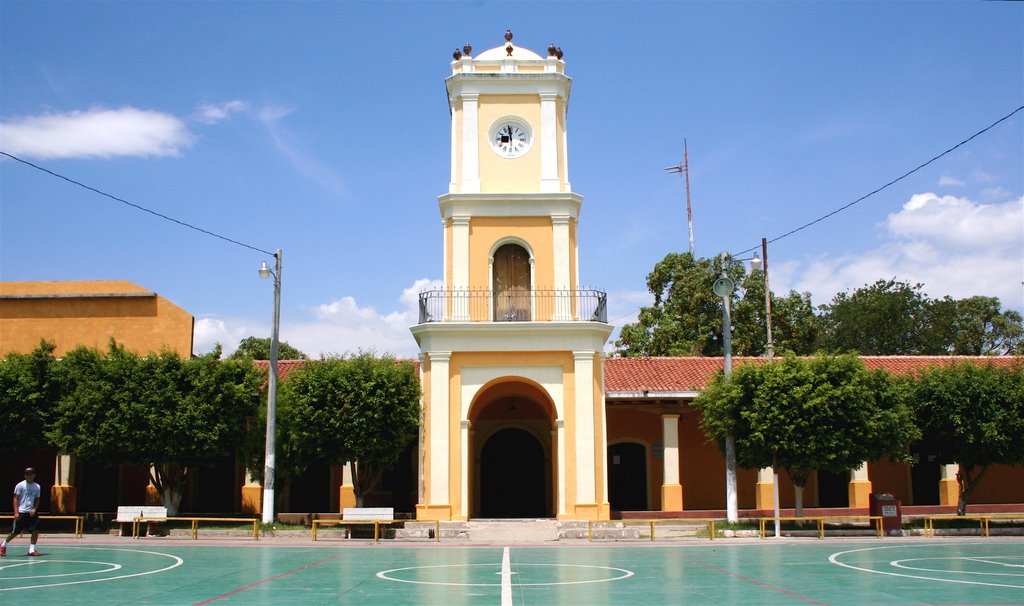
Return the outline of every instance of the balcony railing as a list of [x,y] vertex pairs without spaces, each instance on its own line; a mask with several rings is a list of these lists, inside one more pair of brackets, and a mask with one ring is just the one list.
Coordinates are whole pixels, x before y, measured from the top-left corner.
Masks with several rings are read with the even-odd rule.
[[511,289],[503,291],[479,290],[432,290],[419,293],[419,323],[453,322],[607,322],[607,298],[605,292],[591,289],[569,290],[544,290]]

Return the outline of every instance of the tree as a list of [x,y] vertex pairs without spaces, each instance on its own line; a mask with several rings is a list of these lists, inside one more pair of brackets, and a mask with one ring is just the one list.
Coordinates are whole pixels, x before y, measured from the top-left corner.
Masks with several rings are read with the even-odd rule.
[[49,445],[43,431],[48,426],[60,395],[60,387],[54,376],[54,367],[57,362],[53,354],[56,345],[43,340],[38,347],[28,354],[8,353],[0,362],[0,425],[3,429],[3,438],[0,442],[0,454],[11,454],[42,449]]
[[353,356],[310,361],[293,371],[280,390],[282,458],[297,470],[312,462],[323,462],[334,465],[353,463],[354,486],[358,505],[362,506],[364,497],[377,486],[383,472],[397,461],[402,451],[417,434],[420,417],[420,386],[412,362],[397,361],[391,356],[378,357],[366,352]]
[[1009,368],[967,363],[930,367],[908,382],[910,402],[926,443],[931,447],[942,463],[949,464],[958,463],[960,467],[957,477],[959,489],[957,513],[964,516],[971,494],[981,481],[990,465],[996,464],[1015,465],[1024,463],[1024,364],[1017,364]]
[[[616,343],[617,350],[624,356],[722,355],[722,299],[713,292],[713,285],[718,276],[717,260],[695,258],[688,253],[669,253],[647,277],[648,288],[654,296],[654,305],[640,310],[637,322],[623,327]],[[761,355],[765,352],[766,334],[763,274],[757,272],[745,277],[742,264],[733,264],[728,273],[739,286],[733,300],[733,352],[739,355]],[[809,354],[816,339],[817,327],[809,296],[792,292],[785,298],[773,297],[773,325],[778,349]]]
[[[254,360],[270,360],[271,338],[261,338],[250,336],[241,341],[238,348],[229,357],[229,359],[239,359],[246,358]],[[308,359],[308,355],[291,346],[286,342],[279,342],[278,359],[285,360],[291,360]]]
[[193,469],[233,454],[242,434],[245,418],[255,413],[263,376],[249,360],[219,360],[219,349],[207,355],[184,360],[171,352],[139,356],[112,342],[106,356],[93,349],[79,348],[68,353],[58,366],[64,393],[57,407],[56,417],[48,436],[62,449],[89,461],[144,464],[150,467],[150,477],[170,515],[177,513],[185,486]]
[[956,355],[999,355],[1024,354],[1024,320],[1020,313],[1012,310],[1002,311],[999,299],[995,297],[975,296],[955,302],[955,316],[952,333],[952,353]]
[[907,446],[919,436],[898,384],[885,372],[868,370],[856,355],[837,356],[819,355],[809,358],[789,356],[773,363],[741,365],[728,378],[719,374],[693,404],[701,411],[701,424],[706,434],[723,446],[727,434],[735,437],[737,464],[743,467],[785,469],[796,487],[797,515],[802,515],[802,491],[812,470],[824,470],[837,473],[855,469],[865,462],[887,456],[894,461],[909,460]]

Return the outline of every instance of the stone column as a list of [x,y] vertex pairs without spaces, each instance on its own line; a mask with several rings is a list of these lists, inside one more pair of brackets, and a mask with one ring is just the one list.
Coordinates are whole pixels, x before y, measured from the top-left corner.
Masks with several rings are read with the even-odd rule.
[[469,244],[470,216],[459,215],[452,218],[452,298],[451,321],[462,322],[470,321],[469,290]]
[[958,505],[959,495],[959,484],[957,479],[957,475],[959,471],[959,464],[953,463],[954,464],[940,465],[939,497],[939,504],[946,506],[954,506]]
[[72,485],[74,477],[75,459],[73,455],[59,453],[56,458],[55,477],[55,485],[51,487],[51,500],[50,511],[55,514],[64,514],[77,513],[77,487]]
[[868,462],[863,462],[861,466],[850,471],[850,480],[848,488],[849,508],[862,508],[867,509],[870,505],[870,500],[869,496],[872,491],[872,484],[869,478]]
[[541,173],[540,192],[551,193],[560,191],[558,172],[557,119],[557,107],[558,93],[540,93],[541,109],[541,124],[539,141],[541,146]]
[[569,227],[570,217],[566,215],[555,215],[551,217],[553,233],[554,288],[555,292],[554,321],[572,321],[572,294],[569,290],[570,284],[570,246]]
[[574,351],[575,398],[574,402],[575,416],[574,447],[576,463],[576,497],[575,512],[578,519],[597,519],[598,511],[595,471],[595,438],[594,391],[594,351]]
[[680,482],[680,466],[678,428],[680,414],[662,414],[663,436],[662,441],[664,446],[663,463],[663,481],[661,489],[661,511],[683,511],[683,488]]
[[774,470],[770,467],[758,469],[755,497],[755,505],[756,509],[764,511],[773,511],[775,506],[774,499]]
[[429,434],[427,438],[427,448],[429,452],[429,464],[427,486],[429,491],[426,503],[422,503],[417,506],[418,519],[451,520],[449,463],[450,459],[449,416],[449,365],[451,352],[428,352],[430,367]]
[[566,462],[565,442],[564,438],[565,434],[564,419],[559,419],[555,421],[556,427],[557,459],[557,483],[558,497],[557,514],[560,518],[566,514],[566,502],[565,498],[566,484],[566,474],[565,470]]
[[480,193],[479,163],[478,126],[478,108],[479,94],[462,94],[462,113],[463,117],[462,134],[462,170],[461,193]]
[[453,517],[468,520],[471,511],[469,490],[470,482],[470,473],[472,466],[472,457],[470,453],[470,441],[471,423],[469,420],[463,419],[460,424],[461,468],[461,487],[460,491],[461,501],[459,513],[453,512]]
[[357,502],[354,488],[352,468],[353,463],[350,462],[343,465],[342,470],[342,481],[339,490],[339,512],[343,512],[344,508],[349,507],[357,507]]

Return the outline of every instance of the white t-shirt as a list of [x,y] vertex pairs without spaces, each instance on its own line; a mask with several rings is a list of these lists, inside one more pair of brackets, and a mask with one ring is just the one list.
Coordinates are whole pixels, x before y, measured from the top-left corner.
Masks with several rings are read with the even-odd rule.
[[18,497],[18,513],[26,513],[35,508],[41,493],[41,489],[38,483],[23,480],[17,484],[14,490],[14,495]]

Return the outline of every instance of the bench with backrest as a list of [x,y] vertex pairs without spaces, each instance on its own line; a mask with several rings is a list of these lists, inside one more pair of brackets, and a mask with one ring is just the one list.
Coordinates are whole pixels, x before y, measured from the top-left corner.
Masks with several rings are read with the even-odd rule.
[[136,526],[138,522],[151,518],[155,520],[164,521],[167,517],[167,508],[162,506],[134,506],[118,506],[115,519],[115,522],[121,524],[121,536],[125,536],[127,523],[132,525],[132,536],[137,536],[137,531]]
[[317,519],[313,521],[312,536],[314,541],[316,540],[318,527],[324,525],[342,525],[346,527],[346,538],[352,538],[353,527],[362,525],[373,526],[374,530],[373,536],[376,542],[379,538],[379,527],[382,523],[386,525],[394,522],[394,507],[376,507],[364,508],[343,508],[342,519]]

